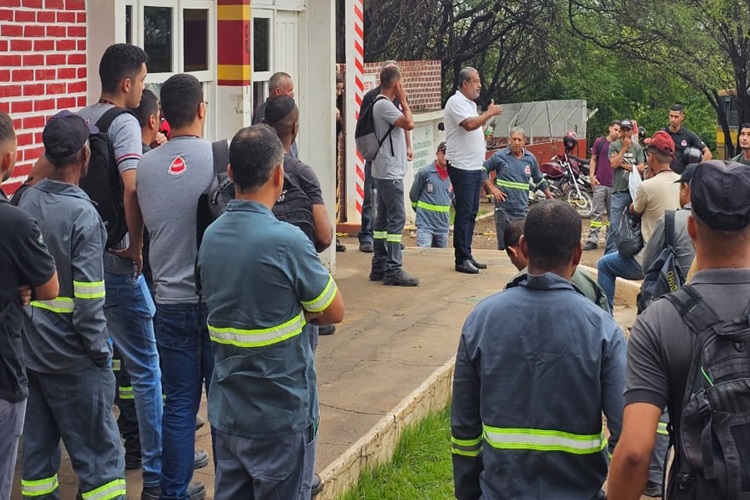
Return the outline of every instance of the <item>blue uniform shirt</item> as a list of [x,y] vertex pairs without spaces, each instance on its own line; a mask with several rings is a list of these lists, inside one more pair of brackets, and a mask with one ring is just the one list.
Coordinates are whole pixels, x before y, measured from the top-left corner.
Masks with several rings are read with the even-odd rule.
[[314,359],[310,340],[311,328],[304,320],[304,311],[321,312],[330,305],[336,293],[336,284],[321,263],[313,245],[299,228],[276,219],[270,209],[256,202],[232,200],[225,213],[207,229],[199,252],[198,270],[208,311],[208,323],[215,359],[215,364],[208,401],[209,422],[223,432],[246,437],[274,437],[302,430],[318,420],[318,405]]
[[441,179],[437,171],[437,167],[434,162],[422,168],[417,172],[409,194],[412,205],[416,212],[416,227],[430,230],[436,233],[445,233],[449,232],[450,207],[453,196],[453,191],[450,178]]
[[547,189],[547,183],[541,173],[536,159],[529,151],[524,148],[522,158],[517,158],[510,152],[510,148],[506,148],[497,152],[484,163],[482,181],[486,180],[491,171],[496,171],[496,185],[507,196],[506,201],[497,205],[510,214],[516,216],[523,216],[527,213],[529,198],[529,182],[531,178],[542,190]]

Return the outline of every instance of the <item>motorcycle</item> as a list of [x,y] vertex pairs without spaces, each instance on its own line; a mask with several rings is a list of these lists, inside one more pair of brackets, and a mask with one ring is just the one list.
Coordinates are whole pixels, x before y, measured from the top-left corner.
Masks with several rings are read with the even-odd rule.
[[568,202],[584,218],[591,217],[593,210],[592,191],[589,174],[588,161],[580,159],[566,153],[560,156],[556,155],[549,161],[542,164],[540,170],[547,180],[554,198]]

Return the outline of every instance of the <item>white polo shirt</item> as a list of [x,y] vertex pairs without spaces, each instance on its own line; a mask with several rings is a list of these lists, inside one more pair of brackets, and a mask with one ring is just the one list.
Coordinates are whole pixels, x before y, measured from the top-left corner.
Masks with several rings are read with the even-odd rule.
[[466,119],[478,116],[477,105],[458,90],[448,99],[444,111],[444,123],[446,135],[446,158],[452,167],[464,170],[480,170],[485,159],[486,147],[482,126],[469,132],[459,125]]

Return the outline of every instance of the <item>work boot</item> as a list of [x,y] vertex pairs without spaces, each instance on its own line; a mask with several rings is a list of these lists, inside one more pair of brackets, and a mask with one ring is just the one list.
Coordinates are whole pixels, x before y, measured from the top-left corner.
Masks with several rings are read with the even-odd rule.
[[195,450],[194,455],[194,469],[199,469],[207,466],[209,459],[208,453],[204,450]]
[[[203,500],[205,497],[205,493],[206,489],[204,484],[200,482],[191,482],[187,488],[187,492],[191,500]],[[156,486],[154,487],[146,488],[142,489],[141,500],[159,500],[161,493],[161,486]]]
[[598,247],[597,243],[590,241],[586,243],[583,248],[584,251],[588,251],[597,249]]
[[373,243],[369,242],[363,242],[359,244],[359,251],[365,253],[372,253],[374,252],[374,248]]
[[472,261],[467,259],[460,264],[455,264],[455,271],[468,274],[478,274],[479,270],[472,262]]
[[322,480],[319,474],[315,473],[314,476],[312,483],[311,492],[311,496],[315,496],[322,490],[322,486],[323,486]]
[[336,252],[345,252],[347,248],[346,247],[344,244],[342,244],[337,238],[335,248]]
[[196,425],[195,430],[197,431],[202,428],[205,424],[205,420],[201,417],[202,416],[196,415]]
[[323,336],[324,335],[330,335],[334,334],[336,330],[336,326],[334,324],[331,324],[327,325],[323,325],[318,327],[318,331],[319,335]]
[[371,271],[369,275],[369,280],[372,281],[376,282],[383,281],[384,275],[384,273],[382,272]]
[[469,259],[473,266],[481,270],[487,269],[487,265],[488,264],[477,261],[472,257],[473,258]]
[[404,286],[408,287],[415,286],[419,285],[419,278],[409,275],[405,270],[400,270],[397,274],[390,276],[384,276],[383,281],[384,285],[399,286]]

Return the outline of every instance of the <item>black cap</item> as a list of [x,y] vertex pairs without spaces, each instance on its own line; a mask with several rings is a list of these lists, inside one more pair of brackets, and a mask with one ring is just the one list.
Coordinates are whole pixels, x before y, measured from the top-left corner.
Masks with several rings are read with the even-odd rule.
[[73,155],[82,149],[89,138],[89,134],[95,134],[99,132],[97,127],[88,125],[85,119],[79,115],[67,110],[63,110],[50,118],[45,127],[42,134],[43,143],[45,147],[45,156],[54,163],[55,160],[62,160]]
[[696,170],[699,164],[692,163],[685,167],[681,174],[680,178],[673,183],[678,183],[689,184],[692,180]]
[[750,196],[750,168],[735,162],[727,161],[711,160],[697,164],[691,183],[691,203],[693,212],[706,224],[714,230],[735,231],[742,230],[750,224],[750,205],[747,201]]
[[620,123],[620,128],[622,129],[626,128],[629,129],[633,129],[633,124],[631,120],[629,119],[622,119]]
[[447,149],[447,147],[446,142],[442,141],[444,142],[440,142],[437,148],[437,151],[446,151]]

